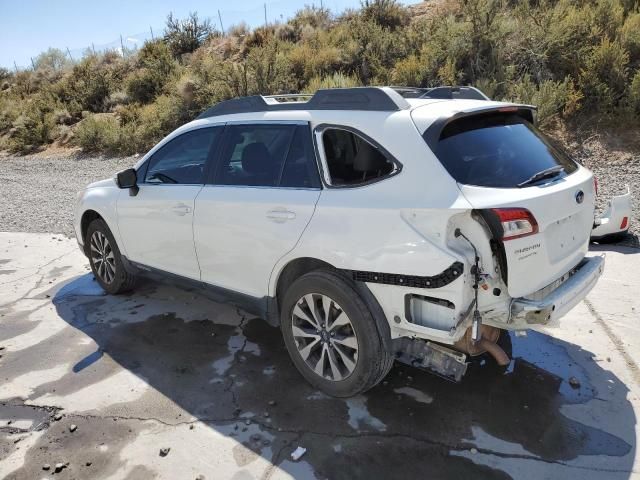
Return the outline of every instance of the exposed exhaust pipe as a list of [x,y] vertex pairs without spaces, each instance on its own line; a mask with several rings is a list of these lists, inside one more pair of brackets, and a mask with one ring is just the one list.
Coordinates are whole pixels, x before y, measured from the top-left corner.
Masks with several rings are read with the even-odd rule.
[[455,348],[472,356],[476,356],[486,352],[490,354],[495,360],[498,365],[505,366],[510,363],[510,358],[498,344],[496,343],[500,335],[500,329],[484,324],[480,325],[480,339],[476,341],[472,341],[472,328],[467,329],[464,336],[454,344]]
[[510,359],[501,347],[494,342],[493,342],[483,337],[478,341],[476,342],[479,347],[489,353],[496,361],[499,366],[506,366],[510,364]]

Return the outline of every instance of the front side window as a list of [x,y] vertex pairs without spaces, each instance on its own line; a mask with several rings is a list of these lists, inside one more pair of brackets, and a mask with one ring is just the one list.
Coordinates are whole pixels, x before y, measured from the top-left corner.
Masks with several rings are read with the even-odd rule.
[[204,184],[204,168],[211,149],[221,135],[223,127],[207,127],[187,132],[171,140],[151,156],[145,177],[145,183],[154,184]]
[[559,149],[553,146],[546,137],[531,124],[521,117],[514,114],[494,113],[461,118],[450,123],[443,130],[434,152],[436,156],[454,179],[461,184],[498,188],[512,188],[534,184],[535,176],[541,172],[550,171],[550,175],[565,176],[577,170],[575,162]]
[[318,187],[319,183],[311,141],[309,127],[304,124],[249,124],[227,125],[225,145],[214,179],[214,184],[224,185],[278,187]]
[[326,128],[322,133],[322,141],[332,186],[353,186],[368,183],[387,176],[393,173],[395,169],[393,161],[377,147],[373,145],[359,135],[347,130],[336,128]]

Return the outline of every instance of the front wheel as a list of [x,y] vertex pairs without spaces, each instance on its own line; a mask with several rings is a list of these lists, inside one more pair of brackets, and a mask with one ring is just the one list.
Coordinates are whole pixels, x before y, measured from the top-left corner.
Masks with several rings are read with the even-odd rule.
[[373,315],[354,287],[341,276],[331,271],[315,271],[304,275],[294,282],[285,294],[281,311],[281,327],[286,346],[295,366],[310,384],[328,394],[337,397],[349,397],[363,392],[375,386],[388,373],[394,359],[385,349]]
[[89,224],[85,238],[85,247],[93,274],[100,285],[107,293],[114,294],[122,293],[131,290],[135,286],[136,277],[130,273],[126,271],[120,251],[110,230],[104,220],[100,219],[96,219]]

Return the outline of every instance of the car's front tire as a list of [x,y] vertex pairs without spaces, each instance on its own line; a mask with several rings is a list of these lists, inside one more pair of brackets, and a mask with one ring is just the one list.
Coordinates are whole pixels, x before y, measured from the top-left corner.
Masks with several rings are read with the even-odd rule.
[[316,388],[330,395],[338,397],[350,397],[368,390],[381,381],[391,367],[393,358],[384,346],[373,315],[354,287],[339,274],[329,271],[320,270],[308,273],[299,278],[288,288],[281,305],[281,327],[286,346],[294,364],[307,381]]
[[100,285],[107,293],[114,294],[122,293],[131,290],[135,285],[136,277],[130,273],[125,269],[120,251],[113,235],[106,223],[103,219],[98,218],[92,221],[88,227],[86,235],[84,240],[85,244],[85,248],[93,274]]

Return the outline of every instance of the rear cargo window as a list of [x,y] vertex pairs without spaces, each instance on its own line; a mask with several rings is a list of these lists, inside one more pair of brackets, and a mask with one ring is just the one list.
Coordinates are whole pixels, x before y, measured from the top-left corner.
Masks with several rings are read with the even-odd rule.
[[[434,153],[449,173],[457,182],[468,185],[501,188],[512,188],[520,186],[527,186],[539,183],[535,181],[528,183],[536,174],[551,169],[552,176],[565,176],[577,170],[577,164],[558,148],[552,145],[548,139],[531,124],[518,115],[501,113],[461,118],[446,125],[441,134]],[[561,168],[561,172],[552,172]]]

